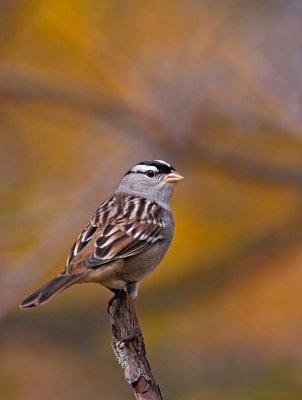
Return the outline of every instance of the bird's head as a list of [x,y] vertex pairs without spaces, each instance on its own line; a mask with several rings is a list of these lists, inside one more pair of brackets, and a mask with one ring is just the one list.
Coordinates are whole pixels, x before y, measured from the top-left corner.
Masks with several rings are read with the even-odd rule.
[[116,191],[118,193],[124,193],[137,195],[156,201],[161,204],[168,204],[175,184],[176,183],[184,178],[177,172],[171,164],[161,160],[148,160],[139,163],[132,167],[125,175],[121,181]]

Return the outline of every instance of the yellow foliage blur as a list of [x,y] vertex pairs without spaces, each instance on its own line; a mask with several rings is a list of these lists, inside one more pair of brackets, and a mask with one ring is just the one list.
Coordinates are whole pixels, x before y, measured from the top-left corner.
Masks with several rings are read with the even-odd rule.
[[302,4],[297,0],[229,2],[201,0],[153,2],[31,0],[0,2],[0,125],[1,141],[0,232],[1,236],[0,293],[0,400],[97,399],[115,400],[132,397],[110,348],[110,330],[106,309],[110,292],[96,285],[81,285],[63,293],[45,306],[25,312],[19,311],[17,305],[24,297],[62,269],[70,247],[95,208],[112,193],[123,173],[137,162],[147,159],[163,159],[172,163],[186,178],[176,189],[172,201],[176,222],[175,238],[167,256],[158,269],[141,284],[137,302],[146,341],[149,359],[167,400],[297,400],[302,398],[302,277],[301,273],[302,231],[301,191],[302,187],[302,24]]

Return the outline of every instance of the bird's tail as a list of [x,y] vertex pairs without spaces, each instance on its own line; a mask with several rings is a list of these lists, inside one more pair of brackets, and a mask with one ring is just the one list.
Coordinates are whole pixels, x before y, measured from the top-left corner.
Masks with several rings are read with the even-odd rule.
[[70,286],[82,279],[83,275],[79,274],[77,275],[61,275],[57,276],[27,298],[20,304],[20,308],[24,309],[32,307],[37,306],[46,302],[54,296],[58,294]]

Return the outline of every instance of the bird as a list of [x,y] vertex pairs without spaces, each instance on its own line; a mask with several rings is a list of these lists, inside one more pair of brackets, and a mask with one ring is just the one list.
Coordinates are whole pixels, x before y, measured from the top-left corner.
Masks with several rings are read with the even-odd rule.
[[20,309],[28,309],[45,303],[64,290],[76,283],[85,283],[94,282],[102,285],[114,292],[124,289],[133,301],[137,297],[139,283],[155,269],[164,257],[171,243],[174,232],[174,219],[170,204],[170,200],[175,184],[184,178],[170,163],[160,160],[148,160],[139,163],[132,167],[123,177],[113,195],[101,204],[94,213],[89,221],[76,240],[69,253],[65,267],[62,272],[28,297],[20,305]]

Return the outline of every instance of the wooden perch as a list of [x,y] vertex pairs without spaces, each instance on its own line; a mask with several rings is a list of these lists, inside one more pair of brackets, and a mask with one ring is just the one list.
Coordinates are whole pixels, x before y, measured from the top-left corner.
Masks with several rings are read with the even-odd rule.
[[119,363],[124,370],[125,378],[128,383],[132,386],[136,399],[141,400],[163,400],[159,386],[155,381],[150,368],[146,355],[144,340],[142,334],[138,334],[135,320],[127,294],[124,290],[118,290],[115,295],[110,301],[108,306],[108,310],[112,327],[113,340],[112,345],[115,355]]

